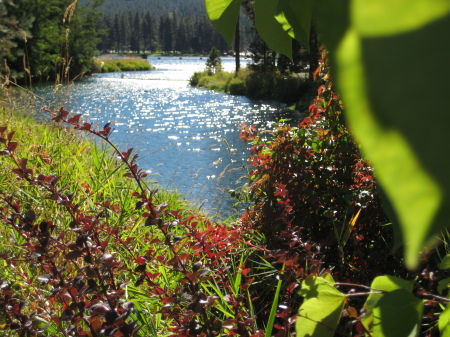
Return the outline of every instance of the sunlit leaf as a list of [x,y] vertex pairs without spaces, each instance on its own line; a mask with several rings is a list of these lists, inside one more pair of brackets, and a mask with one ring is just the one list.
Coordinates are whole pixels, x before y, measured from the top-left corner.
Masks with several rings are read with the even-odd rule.
[[332,337],[340,319],[346,297],[333,287],[334,282],[330,282],[323,278],[319,277],[310,277],[305,280],[299,293],[300,295],[306,297],[299,310],[299,315],[296,322],[296,331],[298,337],[314,336],[323,337]]
[[438,323],[438,327],[440,332],[440,336],[443,337],[450,337],[450,306],[447,305],[447,306],[444,311],[440,314]]
[[432,22],[444,18],[450,11],[450,1],[446,0],[429,0],[425,1],[421,0],[353,0],[352,5],[353,22],[356,28],[362,36],[373,36],[375,37],[409,32],[420,28]]
[[240,0],[205,0],[206,11],[213,25],[218,31],[225,39],[229,46],[231,45],[235,32],[237,21],[239,16],[240,6]]
[[400,337],[398,336],[413,337],[418,336],[420,332],[421,322],[423,307],[423,301],[416,297],[408,291],[404,289],[397,289],[383,295],[377,303],[374,309],[373,335],[379,337]]
[[275,18],[278,1],[268,0],[257,0],[254,7],[256,16],[255,25],[258,33],[270,48],[283,54],[292,59],[292,39],[283,29],[279,22]]
[[[340,92],[346,106],[348,119],[356,137],[366,155],[375,168],[377,177],[398,218],[403,240],[407,267],[413,268],[417,266],[419,255],[425,245],[430,245],[437,234],[448,225],[450,205],[450,181],[446,168],[450,163],[450,148],[441,146],[450,142],[450,137],[446,127],[450,122],[450,115],[445,108],[430,110],[430,101],[435,106],[446,107],[446,89],[450,68],[441,66],[450,58],[450,45],[445,43],[444,32],[450,31],[450,14],[435,15],[434,4],[443,11],[446,7],[441,1],[422,2],[422,19],[423,23],[413,31],[388,36],[381,28],[378,32],[369,24],[370,20],[362,23],[355,10],[359,5],[356,0],[348,3],[351,17],[336,15],[337,6],[333,0],[325,0],[318,3],[318,21],[324,41],[329,44]],[[374,19],[388,21],[385,17],[381,18],[374,12]],[[400,10],[397,15],[402,19],[404,13]],[[424,23],[439,17],[435,22]],[[427,111],[429,117],[423,122]],[[341,11],[346,9],[343,3]],[[387,7],[393,10],[394,5]],[[399,0],[392,3],[404,2]]]
[[438,285],[437,289],[438,293],[442,295],[444,291],[449,289],[450,281],[450,277],[448,278],[443,279],[439,281],[438,280]]
[[411,292],[413,288],[413,282],[409,281],[393,276],[387,275],[383,276],[376,277],[373,281],[371,285],[371,293],[368,297],[364,305],[365,314],[361,320],[362,323],[368,331],[373,331],[373,313],[374,309],[378,302],[384,295],[385,292],[390,292],[399,289],[403,289],[409,292]]
[[450,267],[450,254],[449,254],[445,256],[439,264],[438,267],[441,269],[449,269]]
[[303,44],[309,51],[309,40],[311,24],[313,13],[313,8],[315,0],[279,0],[275,16],[276,20],[281,24],[283,29],[293,38],[294,38]]

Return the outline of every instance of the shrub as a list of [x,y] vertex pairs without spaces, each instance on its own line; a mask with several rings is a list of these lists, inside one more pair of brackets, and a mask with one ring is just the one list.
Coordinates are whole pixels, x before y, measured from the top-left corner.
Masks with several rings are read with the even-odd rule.
[[361,157],[359,150],[343,120],[343,108],[338,96],[333,92],[331,80],[319,86],[317,96],[310,108],[310,116],[306,118],[296,127],[279,124],[268,141],[258,136],[255,128],[244,126],[241,137],[246,141],[251,142],[250,173],[248,186],[249,196],[252,206],[242,217],[243,224],[266,235],[268,247],[275,250],[286,245],[282,233],[295,231],[300,239],[327,248],[327,257],[322,261],[330,268],[334,268],[334,274],[345,280],[356,279],[360,282],[369,282],[374,276],[387,271],[386,265],[402,271],[400,261],[389,251],[384,248],[392,242],[392,232],[390,227],[385,225],[390,222],[382,209],[371,167]]
[[191,86],[197,86],[199,82],[199,80],[201,73],[197,72],[193,72],[195,73],[190,77],[189,82]]
[[206,66],[208,74],[211,75],[222,71],[222,61],[221,63],[220,53],[215,46],[213,46],[209,54],[209,56],[206,62]]
[[273,96],[273,92],[275,84],[275,80],[274,73],[270,72],[255,72],[255,71],[247,76],[245,84],[246,84],[246,96],[253,99],[271,99]]
[[245,82],[242,78],[236,77],[232,77],[228,84],[227,91],[227,92],[233,95],[245,95],[246,91]]

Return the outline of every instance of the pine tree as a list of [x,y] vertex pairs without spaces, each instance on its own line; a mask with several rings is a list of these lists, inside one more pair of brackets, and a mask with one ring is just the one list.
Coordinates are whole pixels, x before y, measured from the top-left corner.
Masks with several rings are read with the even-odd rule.
[[130,50],[139,54],[140,53],[141,43],[141,36],[142,32],[141,25],[141,21],[140,17],[138,13],[135,13],[135,14],[132,27],[130,41]]
[[217,73],[221,71],[222,71],[222,64],[220,56],[220,53],[215,46],[213,46],[209,54],[209,56],[206,62],[206,67],[209,74]]

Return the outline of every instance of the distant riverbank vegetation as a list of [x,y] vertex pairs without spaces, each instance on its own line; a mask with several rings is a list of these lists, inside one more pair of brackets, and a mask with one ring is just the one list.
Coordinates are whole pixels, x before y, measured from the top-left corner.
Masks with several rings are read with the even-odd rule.
[[237,72],[225,72],[222,70],[220,54],[217,48],[213,47],[205,64],[205,70],[201,72],[195,72],[190,79],[190,85],[193,86],[219,91],[235,95],[243,95],[253,99],[262,99],[273,100],[289,104],[296,104],[298,109],[301,105],[304,110],[314,96],[314,92],[317,84],[311,80],[309,72],[304,70],[299,66],[282,58],[276,59],[272,56],[269,58],[263,58],[254,50],[252,56],[254,61],[246,68],[239,68]]
[[92,73],[106,73],[110,72],[131,71],[144,71],[151,70],[152,67],[147,60],[141,58],[133,57],[128,57],[124,58],[117,59],[111,58],[95,58],[93,62]]
[[310,97],[314,85],[306,78],[299,75],[284,75],[278,72],[258,72],[248,69],[240,69],[237,74],[234,72],[222,72],[212,73],[206,70],[202,72],[196,72],[190,79],[190,84],[193,86],[219,91],[235,95],[243,95],[253,99],[263,99],[274,100],[289,104],[296,103],[300,97],[307,95]]

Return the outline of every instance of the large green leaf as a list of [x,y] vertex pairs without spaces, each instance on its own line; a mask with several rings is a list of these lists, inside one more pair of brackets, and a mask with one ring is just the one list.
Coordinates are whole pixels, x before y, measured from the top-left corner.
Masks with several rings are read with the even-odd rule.
[[332,337],[340,319],[346,297],[332,286],[334,283],[324,278],[318,277],[310,277],[305,280],[299,293],[300,295],[306,297],[299,310],[299,315],[296,322],[296,331],[298,337],[314,336],[317,337]]
[[[446,96],[450,67],[444,66],[450,58],[450,44],[444,42],[446,32],[450,31],[450,8],[441,0],[413,1],[415,24],[411,23],[410,10],[403,0],[377,1],[368,1],[367,6],[359,0],[348,1],[350,17],[334,15],[336,6],[334,0],[323,0],[318,9],[318,21],[325,43],[330,42],[330,50],[340,92],[347,108],[349,122],[359,143],[375,168],[377,176],[398,217],[405,246],[406,265],[415,269],[421,251],[444,227],[449,226],[450,208],[450,181],[446,169],[450,164],[450,134],[447,130],[450,120]],[[387,19],[395,16],[397,23],[392,23]],[[341,11],[347,7],[343,2]],[[371,13],[368,8],[375,8]]]
[[315,0],[279,0],[275,15],[276,20],[281,24],[283,29],[293,38],[300,42],[309,49],[309,38],[313,12],[313,8]]
[[414,296],[408,291],[404,289],[397,289],[383,295],[379,300],[374,308],[373,335],[377,337],[413,337],[418,336],[420,332],[423,307],[423,301]]
[[450,10],[450,1],[446,0],[354,0],[352,3],[353,20],[356,28],[362,36],[372,36],[376,37],[388,35],[395,35],[412,31],[422,27],[447,15]]
[[448,304],[445,309],[440,315],[438,323],[438,327],[440,332],[440,336],[443,337],[450,337],[450,307]]
[[444,256],[442,260],[439,264],[438,267],[441,269],[449,269],[450,267],[450,254],[449,254],[445,256]]
[[450,287],[450,277],[448,278],[443,279],[439,281],[438,280],[438,285],[437,290],[440,295],[442,295],[446,289],[448,291]]
[[362,318],[362,323],[368,331],[372,331],[374,318],[373,313],[376,306],[379,300],[384,296],[384,292],[388,292],[393,291],[399,289],[403,289],[409,292],[411,292],[413,288],[413,282],[409,281],[393,276],[387,275],[383,276],[376,277],[373,281],[371,285],[371,293],[368,297],[364,305],[365,314]]
[[236,25],[239,15],[241,0],[205,0],[205,5],[208,16],[214,26],[218,31],[225,39],[230,46],[232,42],[235,34]]
[[254,5],[256,18],[255,21],[255,25],[259,35],[271,49],[275,50],[287,56],[292,59],[292,39],[283,29],[279,22],[275,18],[278,0],[256,0]]

